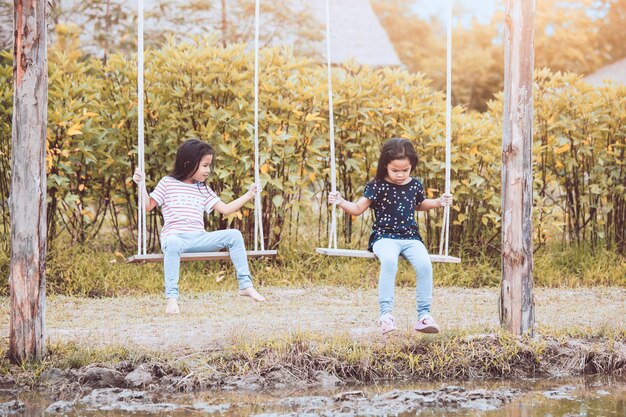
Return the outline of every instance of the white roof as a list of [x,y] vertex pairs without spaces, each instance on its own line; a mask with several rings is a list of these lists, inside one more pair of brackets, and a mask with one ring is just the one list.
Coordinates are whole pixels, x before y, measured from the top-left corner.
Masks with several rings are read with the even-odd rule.
[[583,78],[584,81],[594,86],[602,86],[605,80],[613,81],[619,84],[626,85],[626,58],[608,65],[589,75]]
[[[379,21],[371,5],[369,0],[330,0],[331,28],[331,58],[333,63],[337,64],[353,59],[358,63],[373,66],[398,66],[402,64],[387,33]],[[321,0],[309,1],[304,0],[303,2],[313,15],[322,25],[323,30],[325,31],[326,15],[325,2]],[[325,32],[324,33],[324,39],[317,48],[320,55],[326,59],[326,53]]]
[[[369,0],[329,0],[331,17],[331,55],[332,63],[339,64],[351,59],[360,64],[374,66],[398,66],[402,64],[387,33],[379,21]],[[288,0],[293,9],[309,13],[317,24],[313,27],[307,27],[306,30],[319,31],[320,40],[307,44],[305,54],[310,52],[321,62],[326,62],[326,43],[325,39],[326,21],[326,15],[325,0]],[[279,28],[280,35],[275,37],[271,44],[295,44],[304,42],[297,33],[291,33],[294,29]],[[180,33],[195,35],[204,33],[205,29],[191,26],[185,26],[184,21],[181,26],[161,28],[168,30],[174,29]],[[157,6],[157,0],[143,0],[144,9],[147,13]],[[113,0],[117,3],[122,3],[133,11],[137,11],[137,1]],[[83,37],[90,29],[90,22],[79,22],[85,31]],[[261,31],[267,32],[272,29],[262,25],[267,25],[261,14]],[[78,4],[81,0],[67,0],[68,5]],[[169,3],[182,3],[189,0],[170,0]],[[260,0],[262,4],[273,0]],[[155,28],[143,27],[146,31]],[[206,22],[211,21],[206,14]]]

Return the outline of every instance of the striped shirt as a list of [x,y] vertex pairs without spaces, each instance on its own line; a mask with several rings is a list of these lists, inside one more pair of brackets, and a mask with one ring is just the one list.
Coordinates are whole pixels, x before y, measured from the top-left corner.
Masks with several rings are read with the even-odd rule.
[[159,182],[152,193],[150,195],[161,208],[164,219],[164,223],[161,233],[161,237],[171,234],[178,233],[204,231],[204,212],[210,213],[215,205],[220,199],[215,192],[204,183],[196,182],[192,184],[185,183],[169,176],[164,176]]

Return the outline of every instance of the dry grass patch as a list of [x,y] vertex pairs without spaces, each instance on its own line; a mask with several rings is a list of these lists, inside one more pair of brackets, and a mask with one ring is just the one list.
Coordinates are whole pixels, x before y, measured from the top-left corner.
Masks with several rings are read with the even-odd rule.
[[403,379],[457,379],[554,375],[605,374],[623,374],[626,367],[626,332],[617,332],[607,335],[573,339],[566,336],[542,335],[535,337],[514,337],[504,332],[481,335],[452,334],[425,338],[416,338],[411,334],[403,333],[387,340],[374,343],[354,340],[343,337],[322,337],[304,334],[294,335],[290,338],[238,344],[214,357],[206,358],[210,367],[228,373],[266,375],[276,369],[282,368],[301,379],[309,379],[316,371],[326,371],[345,381],[368,382]]

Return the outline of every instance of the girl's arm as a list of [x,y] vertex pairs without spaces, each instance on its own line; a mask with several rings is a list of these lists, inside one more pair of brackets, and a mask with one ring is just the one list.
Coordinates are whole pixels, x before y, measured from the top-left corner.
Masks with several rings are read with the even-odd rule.
[[335,204],[343,210],[348,214],[354,216],[358,216],[365,212],[369,208],[371,204],[371,200],[364,197],[359,198],[358,202],[351,202],[347,201],[341,197],[339,192],[329,192],[328,203],[331,204]]
[[137,184],[139,188],[139,192],[143,193],[143,198],[145,205],[146,212],[149,212],[157,206],[157,202],[152,198],[148,194],[145,183],[145,174],[137,168],[133,176],[133,181]]
[[420,205],[415,209],[418,211],[425,211],[436,208],[440,208],[452,204],[452,194],[443,194],[440,198],[436,199],[426,199],[422,201]]
[[216,211],[224,215],[228,215],[233,213],[240,209],[243,205],[254,197],[258,190],[258,187],[256,183],[253,183],[248,191],[242,196],[234,200],[227,204],[221,201],[217,202],[213,207]]

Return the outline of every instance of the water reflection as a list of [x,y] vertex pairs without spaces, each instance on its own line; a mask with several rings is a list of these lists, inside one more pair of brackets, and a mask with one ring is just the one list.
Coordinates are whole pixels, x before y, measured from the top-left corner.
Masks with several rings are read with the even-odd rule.
[[[453,383],[434,383],[391,385],[391,384],[343,387],[332,390],[300,390],[273,392],[243,392],[209,391],[197,393],[159,396],[148,392],[145,397],[134,393],[126,394],[125,400],[117,403],[77,402],[57,415],[72,416],[165,416],[210,415],[229,417],[257,415],[277,416],[286,414],[301,415],[310,412],[314,415],[356,415],[342,413],[341,404],[348,404],[343,411],[351,410],[359,415],[438,416],[451,415],[460,417],[471,416],[495,417],[584,416],[626,417],[626,378],[588,377],[583,378],[489,381]],[[393,398],[398,398],[398,404],[405,404],[417,390],[441,392],[443,386],[447,395],[473,390],[498,391],[515,390],[512,401],[491,410],[491,404],[480,399],[475,403],[463,401],[453,402],[444,406],[412,406],[411,411],[395,412]],[[41,416],[54,401],[50,398],[32,393],[5,392],[0,392],[0,400],[6,406],[7,402],[16,400],[22,404],[16,415],[22,416]],[[350,408],[350,404],[365,404],[370,406]],[[11,412],[10,407],[0,411],[3,415]],[[393,400],[386,402],[376,401],[381,397]],[[389,408],[375,408],[382,403]],[[86,397],[78,394],[77,399]],[[399,394],[389,395],[392,391]]]

